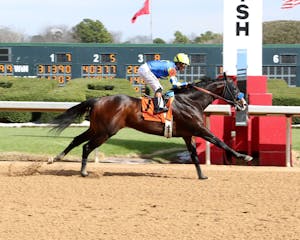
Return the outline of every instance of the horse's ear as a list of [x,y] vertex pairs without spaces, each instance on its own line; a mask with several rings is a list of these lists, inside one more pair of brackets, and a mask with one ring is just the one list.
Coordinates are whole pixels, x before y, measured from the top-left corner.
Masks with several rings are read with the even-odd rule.
[[228,82],[232,82],[234,80],[232,78],[227,76],[226,72],[223,72],[223,80]]

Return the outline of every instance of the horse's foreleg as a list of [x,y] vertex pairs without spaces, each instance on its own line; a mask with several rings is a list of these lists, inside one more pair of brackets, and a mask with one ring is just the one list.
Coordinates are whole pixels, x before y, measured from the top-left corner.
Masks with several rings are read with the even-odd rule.
[[199,162],[198,155],[197,157],[196,147],[194,141],[192,141],[192,137],[185,137],[183,138],[186,144],[187,148],[190,153],[191,158],[196,168],[197,174],[199,179],[207,179],[207,177],[202,173],[201,168]]
[[59,154],[53,159],[49,160],[48,159],[48,164],[54,163],[56,161],[62,160],[64,156],[68,153],[74,148],[78,146],[84,142],[91,138],[91,131],[89,128],[88,130],[79,135],[75,137],[71,143]]
[[241,159],[247,162],[252,160],[254,158],[248,155],[242,154],[236,151],[231,148],[217,137],[211,133],[208,129],[203,129],[204,131],[199,136],[213,144],[220,148],[224,149],[227,152],[231,154],[235,157],[239,159]]

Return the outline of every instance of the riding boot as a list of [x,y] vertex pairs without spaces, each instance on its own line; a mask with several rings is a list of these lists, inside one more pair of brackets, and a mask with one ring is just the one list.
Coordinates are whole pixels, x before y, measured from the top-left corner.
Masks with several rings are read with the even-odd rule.
[[154,97],[153,101],[154,105],[154,114],[162,113],[163,112],[167,112],[168,110],[169,109],[165,107],[164,104],[162,97]]

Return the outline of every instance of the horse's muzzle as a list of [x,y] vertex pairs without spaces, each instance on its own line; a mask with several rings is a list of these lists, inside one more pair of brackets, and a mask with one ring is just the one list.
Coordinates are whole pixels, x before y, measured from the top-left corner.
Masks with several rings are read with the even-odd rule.
[[243,98],[239,99],[241,100],[236,101],[235,107],[237,111],[242,111],[246,110],[248,104],[247,103],[245,99]]

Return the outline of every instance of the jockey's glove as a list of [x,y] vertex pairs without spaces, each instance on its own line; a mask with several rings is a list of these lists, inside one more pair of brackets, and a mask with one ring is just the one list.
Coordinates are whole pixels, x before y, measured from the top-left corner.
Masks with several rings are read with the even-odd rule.
[[175,82],[177,83],[173,84],[173,88],[181,88],[186,86],[189,84],[186,82],[181,82],[183,83],[179,82]]
[[237,100],[242,100],[240,99],[244,98],[244,93],[240,92],[239,93],[237,96]]

